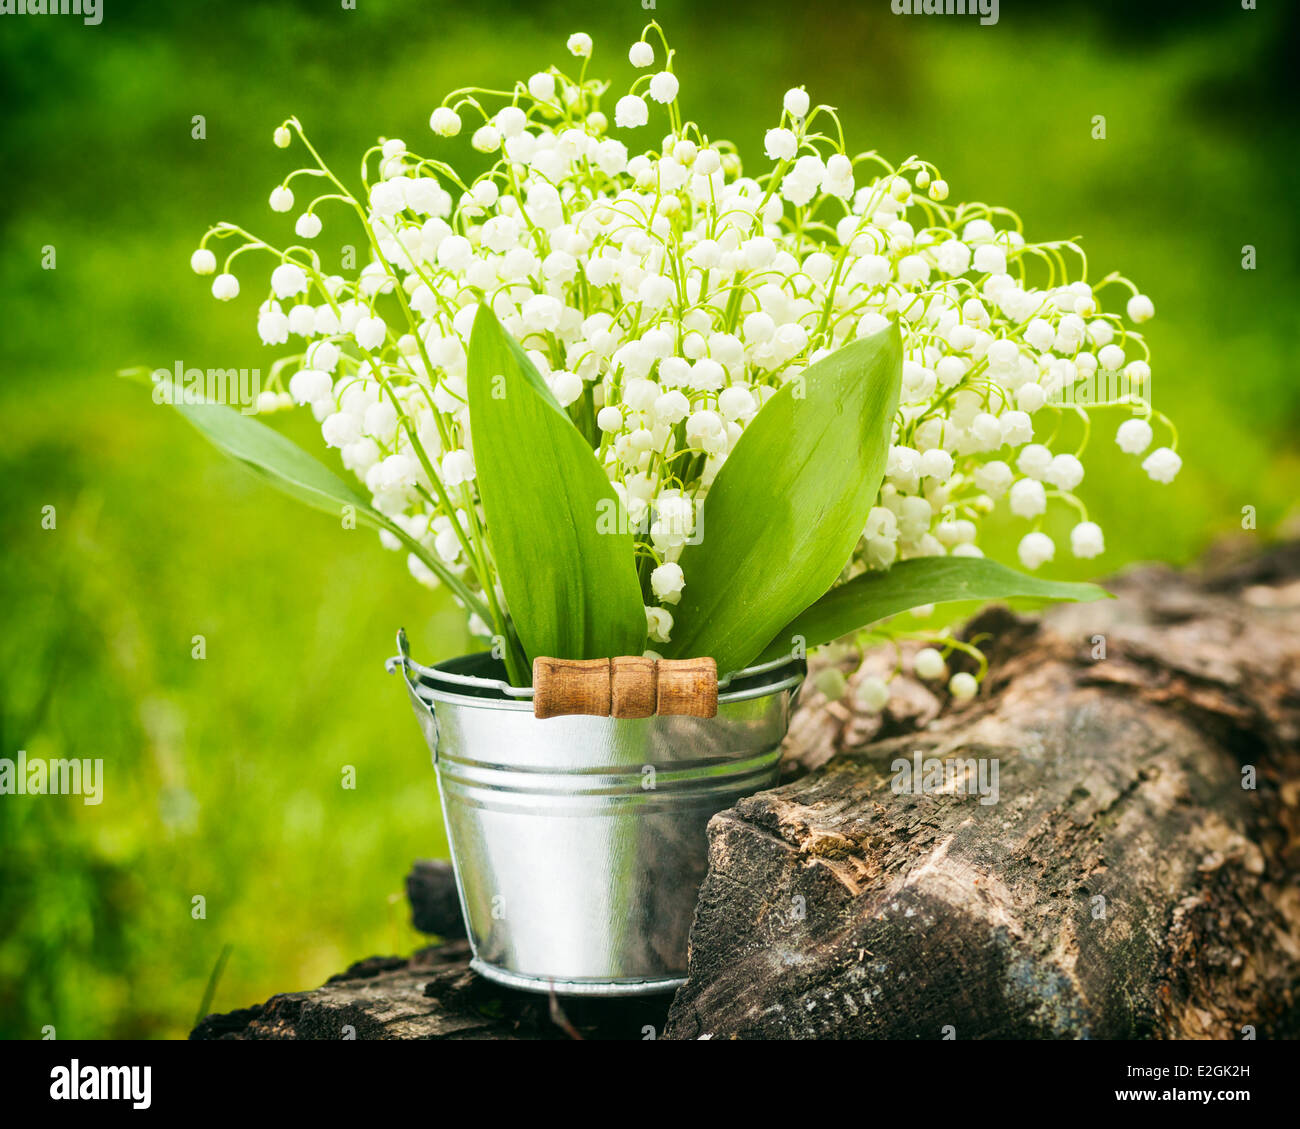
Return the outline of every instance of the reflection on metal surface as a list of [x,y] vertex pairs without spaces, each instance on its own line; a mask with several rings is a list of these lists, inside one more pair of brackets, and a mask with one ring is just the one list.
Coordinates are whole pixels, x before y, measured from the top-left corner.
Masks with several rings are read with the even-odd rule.
[[400,635],[400,655],[388,665],[401,670],[434,762],[459,889],[478,972],[511,986],[582,995],[625,995],[675,988],[685,974],[687,939],[707,861],[706,824],[712,815],[775,781],[779,751],[805,667],[797,660],[732,674],[714,719],[678,716],[631,719],[573,715],[537,720],[525,695],[504,691],[499,666],[488,654],[465,656],[428,669],[413,662]]

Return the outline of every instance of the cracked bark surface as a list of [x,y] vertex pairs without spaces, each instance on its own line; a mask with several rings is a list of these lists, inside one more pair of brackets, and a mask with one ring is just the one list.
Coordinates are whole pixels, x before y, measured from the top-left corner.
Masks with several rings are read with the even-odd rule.
[[[982,634],[991,669],[977,700],[955,704],[942,690],[903,678],[885,715],[859,713],[851,703],[854,680],[892,667],[893,652],[871,654],[837,703],[810,694],[794,720],[786,752],[787,782],[717,815],[710,825],[710,866],[696,911],[688,982],[675,996],[625,1001],[562,1001],[496,987],[470,972],[463,940],[427,949],[410,958],[371,958],[317,990],[277,996],[259,1007],[203,1020],[194,1038],[342,1038],[348,1026],[357,1038],[644,1038],[646,1026],[667,1038],[943,1038],[1048,1037],[1240,1038],[1246,1025],[1262,1038],[1300,1034],[1300,543],[1241,559],[1224,553],[1195,572],[1140,568],[1108,583],[1115,601],[1052,608],[1037,620],[990,608],[966,626],[968,639]],[[986,805],[954,784],[941,793],[901,794],[892,789],[895,760],[928,757],[998,761],[998,801]],[[408,882],[416,926],[451,937],[460,925],[445,864],[418,864]]]
[[[992,608],[967,625],[966,636],[985,634],[991,669],[979,699],[960,705],[916,683],[885,717],[860,717],[846,704],[811,701],[792,732],[792,760],[811,772],[720,814],[710,823],[710,864],[693,929],[689,980],[673,1001],[666,1038],[944,1037],[1093,1037],[1240,1038],[1248,1025],[1261,1037],[1300,1034],[1300,888],[1297,884],[1297,814],[1300,798],[1300,552],[1291,544],[1248,562],[1187,575],[1156,567],[1135,570],[1108,584],[1117,600],[1054,608],[1037,621]],[[934,758],[997,758],[1000,798],[986,806],[973,794],[897,794],[893,764],[918,752]]]
[[259,1006],[206,1017],[189,1037],[195,1040],[290,1040],[394,1039],[549,1040],[602,1038],[642,1039],[648,1024],[660,1031],[670,996],[615,1001],[562,999],[499,987],[469,970],[469,944],[462,939],[422,949],[410,957],[372,957],[353,965],[318,989],[277,995]]

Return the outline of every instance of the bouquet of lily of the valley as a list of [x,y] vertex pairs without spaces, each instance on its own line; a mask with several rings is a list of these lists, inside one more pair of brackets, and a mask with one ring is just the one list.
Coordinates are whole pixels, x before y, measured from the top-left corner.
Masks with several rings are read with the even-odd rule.
[[[953,204],[936,167],[916,157],[894,167],[876,153],[848,150],[835,112],[790,89],[760,158],[743,167],[735,147],[683,117],[673,53],[654,23],[628,53],[641,75],[620,98],[590,74],[591,38],[570,36],[571,65],[542,70],[507,90],[458,89],[432,112],[433,156],[390,138],[364,154],[359,192],[329,169],[294,118],[274,130],[276,146],[302,145],[310,159],[270,193],[272,211],[295,214],[294,237],[272,241],[225,222],[208,231],[190,264],[225,301],[245,290],[255,255],[273,260],[268,280],[258,282],[258,332],[266,345],[286,348],[257,404],[264,412],[305,404],[369,499],[269,428],[232,410],[178,395],[173,402],[213,441],[308,501],[370,522],[421,583],[449,588],[478,636],[492,640],[513,684],[526,686],[533,657],[711,656],[723,674],[845,636],[906,609],[947,600],[1017,596],[1092,599],[1099,588],[1049,582],[982,559],[979,521],[1000,504],[1028,523],[1018,557],[1032,571],[1052,559],[1057,547],[1040,526],[1050,505],[1077,511],[1069,546],[1077,558],[1100,554],[1104,539],[1078,496],[1090,414],[1122,405],[1127,416],[1114,435],[1123,452],[1144,454],[1167,421],[1148,405],[1148,349],[1133,325],[1152,316],[1152,303],[1119,275],[1090,284],[1083,252],[1072,242],[1029,243],[1013,212],[979,203]],[[369,259],[349,276],[331,273],[312,241],[334,224],[363,236]],[[438,144],[466,132],[482,168],[473,176],[437,157]],[[1173,438],[1141,463],[1151,478],[1168,482],[1180,467]],[[1059,438],[1067,415],[1083,419],[1083,441],[1071,450]],[[921,677],[943,677],[943,657],[928,649],[915,664]],[[959,698],[976,693],[976,678],[958,673],[949,684]],[[867,706],[881,708],[888,689],[866,683]],[[1126,317],[1104,307],[1113,292],[1126,298]]]

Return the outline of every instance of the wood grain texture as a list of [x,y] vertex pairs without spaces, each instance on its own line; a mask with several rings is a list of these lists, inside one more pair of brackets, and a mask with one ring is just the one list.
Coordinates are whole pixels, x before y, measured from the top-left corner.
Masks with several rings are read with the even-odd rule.
[[602,660],[565,660],[542,657],[533,660],[534,715],[538,718],[572,715],[606,716],[635,719],[656,715],[711,718],[716,716],[718,695],[716,664],[712,659],[658,660],[634,655]]
[[661,1030],[671,994],[617,1000],[562,998],[501,987],[469,970],[469,943],[454,941],[421,949],[408,958],[376,956],[360,961],[315,990],[277,994],[265,1002],[232,1012],[206,1016],[189,1036],[191,1040],[250,1041],[275,1040],[554,1040],[595,1039],[642,1040],[647,1024]]
[[618,718],[645,718],[656,714],[658,699],[658,665],[653,658],[632,656],[614,658],[612,666],[611,716]]
[[[710,862],[692,933],[688,983],[676,995],[665,1038],[939,1038],[951,1027],[957,1038],[1241,1038],[1249,1027],[1262,1039],[1300,1036],[1300,547],[1289,546],[1230,569],[1183,576],[1163,566],[1134,570],[1107,584],[1117,600],[1053,608],[1037,621],[992,608],[967,625],[967,636],[985,634],[991,669],[978,699],[954,703],[942,683],[905,682],[883,716],[854,705],[852,667],[849,694],[834,703],[810,692],[790,737],[790,782],[716,815],[709,826]],[[918,754],[999,763],[999,798],[988,805],[955,789],[919,794],[900,791],[896,764]],[[892,654],[869,655],[862,675],[887,672]]]
[[659,660],[658,713],[664,716],[688,716],[711,718],[717,715],[718,693],[718,680],[716,663],[711,657],[679,660]]
[[538,718],[572,715],[609,716],[611,708],[611,659],[569,660],[539,657],[533,662],[534,716]]

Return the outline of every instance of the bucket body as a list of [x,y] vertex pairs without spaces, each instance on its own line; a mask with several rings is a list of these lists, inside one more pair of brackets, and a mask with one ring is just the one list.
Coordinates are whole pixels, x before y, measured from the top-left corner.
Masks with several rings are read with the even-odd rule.
[[717,717],[655,716],[636,720],[588,716],[533,717],[531,691],[505,687],[501,665],[486,654],[464,656],[427,669],[411,661],[404,651],[397,659],[434,760],[450,849],[477,971],[490,979],[519,988],[575,995],[628,995],[672,989],[682,984],[697,892],[707,865],[706,825],[711,816],[775,782],[781,745],[804,672],[802,661],[786,661],[733,674],[720,689]]

